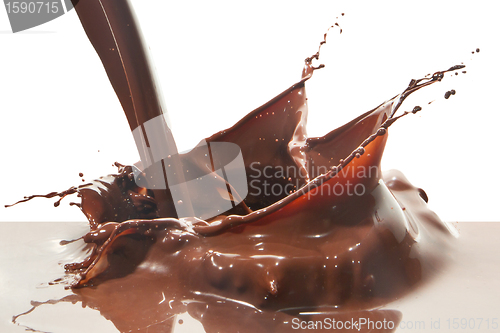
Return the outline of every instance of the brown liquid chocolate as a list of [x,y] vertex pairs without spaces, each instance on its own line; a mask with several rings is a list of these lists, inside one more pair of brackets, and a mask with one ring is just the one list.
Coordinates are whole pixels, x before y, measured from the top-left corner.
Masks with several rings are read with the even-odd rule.
[[[67,270],[79,277],[72,287],[75,294],[61,302],[80,300],[88,306],[97,309],[122,332],[170,332],[175,325],[183,325],[175,315],[187,314],[200,322],[206,332],[289,332],[295,330],[301,321],[331,323],[331,317],[344,322],[359,318],[393,322],[376,332],[394,332],[402,316],[398,311],[375,309],[409,292],[432,276],[444,262],[442,251],[451,237],[450,229],[427,207],[427,196],[424,191],[415,187],[399,172],[380,173],[380,164],[389,126],[405,114],[418,112],[421,108],[395,115],[405,98],[413,92],[442,79],[444,71],[423,79],[415,80],[400,94],[322,137],[308,139],[305,128],[307,108],[305,85],[315,70],[311,61],[318,58],[319,53],[307,59],[301,80],[261,107],[251,112],[232,127],[205,139],[206,143],[229,142],[238,145],[243,157],[249,191],[243,201],[230,210],[205,220],[194,217],[177,218],[168,189],[161,193],[138,186],[134,178],[134,166],[118,165],[118,173],[60,193],[52,193],[48,196],[63,196],[76,192],[81,199],[79,206],[90,222],[91,231],[82,239],[95,247],[85,262],[66,265]],[[87,24],[98,1],[86,0],[75,6],[89,37],[101,58],[133,130],[162,111],[137,26],[127,2],[103,1],[103,8],[117,8],[117,13],[105,22],[99,14],[94,25]],[[179,168],[196,173],[209,172],[197,148],[176,157]],[[199,202],[207,199],[202,192],[191,193],[191,200]],[[137,108],[129,96],[141,96]],[[135,76],[124,76],[130,68],[136,68]],[[360,327],[360,332],[369,332],[369,327]],[[126,22],[112,22],[119,16]],[[458,70],[464,66],[455,66],[448,70]],[[116,55],[116,45],[123,56]],[[109,27],[115,34],[105,33]]]
[[[291,117],[285,112],[275,114],[290,99],[292,111],[301,108],[301,114],[288,124],[291,129],[302,128],[306,110],[304,85],[301,81],[267,104],[251,113],[236,125],[207,139],[211,141],[230,138],[240,145],[247,168],[249,181],[260,180],[254,184],[305,184],[284,197],[277,196],[247,197],[245,209],[240,207],[208,221],[155,216],[155,199],[133,183],[132,167],[121,166],[119,174],[97,182],[100,186],[81,186],[78,191],[82,199],[81,209],[91,220],[92,231],[83,238],[96,247],[86,262],[66,266],[70,271],[79,272],[81,277],[73,290],[90,306],[98,309],[123,332],[154,324],[164,329],[175,324],[171,315],[187,312],[202,323],[207,332],[232,331],[227,324],[249,332],[262,325],[265,332],[292,331],[291,319],[321,321],[332,316],[336,318],[361,316],[398,321],[401,315],[391,311],[371,310],[404,295],[432,276],[444,262],[440,254],[450,235],[449,230],[427,206],[425,192],[411,185],[401,173],[392,171],[383,175],[378,171],[387,134],[386,127],[392,123],[391,112],[401,95],[321,138],[306,139],[298,149],[305,157],[293,159],[288,152],[289,142],[293,142],[295,131],[290,130],[283,146],[272,140],[262,143],[261,137],[274,137],[276,126],[269,118],[284,122]],[[294,170],[304,165],[311,175],[315,167],[326,166],[329,171],[308,182],[301,178],[263,177],[263,166],[273,166],[273,170]],[[180,158],[186,163],[196,164],[196,149]],[[240,142],[238,132],[247,137]]]
[[[90,220],[92,231],[83,238],[96,247],[86,262],[66,266],[69,270],[80,273],[80,279],[74,286],[74,291],[87,305],[98,309],[122,331],[136,330],[152,325],[163,331],[177,323],[174,314],[187,313],[200,321],[207,332],[246,330],[251,333],[258,327],[267,332],[293,331],[293,320],[325,322],[326,318],[371,318],[375,321],[391,320],[397,324],[402,314],[388,310],[371,310],[404,295],[429,278],[444,262],[440,255],[450,236],[449,230],[427,206],[425,192],[411,185],[401,173],[394,171],[382,175],[379,170],[388,127],[396,119],[393,114],[407,92],[439,79],[443,73],[437,73],[434,77],[411,85],[405,92],[321,138],[305,138],[304,123],[306,111],[304,79],[250,114],[233,127],[207,138],[207,142],[230,140],[240,146],[247,170],[248,179],[254,187],[267,182],[294,189],[286,195],[263,195],[266,189],[260,188],[261,196],[250,194],[239,207],[207,221],[192,218],[180,219],[158,216],[156,200],[148,191],[135,185],[131,166],[120,166],[118,174],[78,188],[82,210]],[[197,150],[181,155],[181,161],[192,168],[197,165]],[[288,178],[278,177],[279,170],[289,170]],[[308,172],[292,177],[291,171],[304,169]],[[329,170],[309,181],[316,170]],[[300,154],[289,153],[292,145]],[[261,140],[277,136],[283,140]],[[297,128],[304,136],[298,140]]]

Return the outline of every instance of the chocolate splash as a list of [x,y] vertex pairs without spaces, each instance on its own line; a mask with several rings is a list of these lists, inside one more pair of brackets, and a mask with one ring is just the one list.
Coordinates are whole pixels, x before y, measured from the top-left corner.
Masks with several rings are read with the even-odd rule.
[[[94,252],[85,262],[66,266],[71,271],[79,271],[81,278],[76,287],[99,285],[103,281],[141,271],[141,267],[154,266],[176,274],[168,273],[169,286],[178,278],[184,297],[189,297],[193,290],[246,302],[260,308],[281,309],[292,306],[346,305],[353,300],[372,303],[377,294],[387,299],[404,292],[421,278],[421,258],[409,256],[409,251],[422,236],[420,229],[429,227],[448,235],[447,229],[434,214],[415,212],[420,203],[425,206],[420,190],[413,187],[399,173],[391,179],[395,187],[387,188],[379,170],[388,127],[405,114],[417,112],[420,108],[395,116],[397,109],[409,94],[424,86],[440,80],[445,72],[439,72],[427,79],[413,80],[403,93],[322,138],[306,138],[304,127],[306,108],[304,81],[310,78],[312,71],[310,63],[306,63],[305,78],[250,114],[231,128],[207,138],[206,142],[231,141],[240,146],[247,171],[249,186],[257,190],[246,197],[243,205],[209,220],[146,216],[155,209],[144,210],[145,199],[152,209],[155,205],[155,198],[142,193],[140,188],[133,189],[132,167],[121,167],[121,172],[105,191],[83,186],[79,188],[83,212],[92,218],[92,231],[84,237],[86,242],[96,244]],[[398,186],[405,188],[412,196],[406,207],[411,214],[383,213],[402,206],[402,198],[395,197]],[[195,166],[199,157],[196,148],[180,158],[185,165]],[[288,171],[287,177],[264,176],[269,168]],[[373,259],[373,253],[380,253],[380,246],[388,246],[388,242],[395,242],[389,246],[393,251]],[[273,188],[293,188],[290,193],[266,192],[266,182]],[[327,171],[311,180],[316,170]],[[280,122],[288,132],[276,130]],[[119,200],[109,192],[124,194]],[[297,128],[304,136],[297,140]],[[109,197],[113,198],[113,204],[109,206]],[[127,213],[121,217],[116,212]]]
[[[145,331],[170,332],[180,322],[176,316],[186,315],[199,321],[206,332],[231,331],[254,332],[258,326],[263,332],[290,332],[303,323],[327,322],[330,317],[344,323],[359,317],[394,324],[377,330],[381,332],[394,332],[403,314],[396,311],[375,309],[410,292],[430,279],[446,261],[441,254],[451,236],[451,230],[426,206],[427,194],[409,183],[401,173],[393,171],[382,175],[380,165],[389,127],[399,118],[420,111],[420,106],[396,115],[406,97],[421,88],[440,81],[446,72],[461,69],[460,65],[411,82],[403,92],[326,135],[318,138],[307,138],[306,131],[307,104],[305,85],[317,68],[311,63],[319,58],[319,52],[306,60],[301,80],[264,105],[251,112],[235,125],[201,141],[209,144],[232,143],[240,147],[247,177],[248,195],[231,209],[208,219],[195,216],[177,217],[168,186],[165,192],[138,186],[136,175],[141,173],[140,166],[118,165],[118,173],[66,191],[45,195],[52,197],[77,193],[82,202],[77,204],[90,222],[90,232],[82,238],[95,248],[84,262],[66,265],[66,269],[79,278],[72,288],[83,304],[98,310],[122,332]],[[102,60],[115,90],[119,97],[132,130],[161,114],[161,104],[132,12],[127,2],[89,0],[78,3],[76,9],[89,37]],[[175,154],[175,163],[187,181],[215,170],[204,162],[202,145],[185,154]],[[93,26],[84,23],[94,15],[90,7],[102,4],[116,12],[123,22],[103,21]],[[191,200],[210,206],[211,198],[201,191],[191,191]],[[220,196],[232,202],[237,193],[225,191],[232,185],[220,180]],[[137,95],[144,105],[138,109],[130,98]],[[116,34],[101,33],[100,29],[112,26]],[[125,49],[109,47],[112,43],[129,45]],[[137,76],[127,76],[127,67],[137,71]],[[370,327],[361,327],[360,332],[370,332]]]
[[[410,292],[432,277],[445,262],[441,255],[451,235],[446,225],[426,207],[426,192],[413,186],[398,172],[380,173],[380,162],[389,127],[399,118],[420,111],[420,106],[396,116],[397,111],[408,94],[442,79],[444,72],[438,72],[428,78],[414,81],[399,95],[321,138],[306,138],[304,129],[306,112],[305,83],[313,71],[310,63],[306,63],[305,77],[271,101],[252,112],[234,126],[207,138],[207,142],[231,140],[241,147],[249,182],[258,191],[250,192],[241,205],[210,220],[156,216],[154,195],[134,183],[133,166],[119,166],[119,173],[78,189],[82,202],[81,207],[91,223],[91,232],[84,237],[85,242],[95,245],[92,254],[84,262],[67,265],[68,271],[79,274],[80,278],[73,290],[86,304],[99,310],[122,331],[137,330],[158,326],[159,330],[167,331],[176,325],[173,316],[187,313],[200,321],[207,332],[215,332],[235,325],[241,329],[265,326],[264,332],[293,331],[292,322],[322,321],[326,318],[353,318],[361,314],[380,321],[392,319],[396,326],[401,317],[397,312],[372,310]],[[198,164],[199,152],[195,149],[179,158],[193,170]],[[289,188],[291,193],[266,192],[266,181],[270,187]],[[288,171],[287,177],[282,176],[283,169]],[[315,177],[319,170],[327,170]]]

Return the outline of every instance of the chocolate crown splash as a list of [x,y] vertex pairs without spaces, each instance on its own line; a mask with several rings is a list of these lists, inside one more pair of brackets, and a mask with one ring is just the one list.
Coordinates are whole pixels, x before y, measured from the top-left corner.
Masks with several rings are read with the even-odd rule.
[[[257,326],[266,332],[290,332],[295,318],[324,318],[325,314],[341,318],[364,314],[367,318],[392,320],[393,325],[379,332],[392,332],[402,316],[399,312],[371,310],[402,296],[433,276],[443,264],[445,249],[452,230],[427,208],[425,192],[415,187],[399,172],[380,173],[380,165],[389,127],[400,118],[422,110],[417,106],[410,111],[398,112],[406,98],[415,91],[440,81],[446,72],[461,69],[460,65],[411,82],[401,93],[322,137],[308,138],[306,134],[307,100],[304,86],[317,68],[311,62],[319,57],[319,52],[306,60],[302,79],[265,104],[251,112],[232,127],[212,135],[188,153],[176,155],[177,168],[181,169],[188,182],[215,171],[217,164],[206,159],[207,149],[218,144],[231,144],[239,148],[246,176],[247,195],[238,194],[239,186],[228,181],[228,177],[215,177],[218,199],[230,202],[230,209],[208,217],[194,214],[180,218],[172,208],[174,197],[169,194],[170,182],[164,192],[140,186],[137,176],[142,173],[137,167],[118,164],[118,173],[63,192],[44,195],[52,197],[77,193],[82,202],[77,204],[90,222],[90,231],[82,239],[94,247],[86,261],[66,265],[66,269],[77,277],[72,289],[86,304],[99,310],[123,332],[155,328],[163,332],[173,330],[175,315],[185,313],[201,322],[207,332],[239,330],[253,332]],[[194,186],[189,191],[191,200],[210,210],[214,194],[199,190]],[[92,13],[76,6],[83,23]],[[136,25],[125,25],[119,29],[125,39],[129,26],[137,35]],[[219,166],[228,166],[235,156],[223,156]],[[116,91],[120,95],[113,72],[106,69]],[[100,34],[88,34],[94,44],[100,41]],[[128,76],[125,82],[131,87],[138,83]],[[136,108],[135,115],[143,112]]]
[[[87,186],[80,186],[79,193],[82,198],[81,208],[91,221],[93,231],[85,237],[85,241],[98,244],[87,262],[67,266],[69,270],[85,269],[77,286],[83,286],[96,283],[96,278],[111,268],[107,258],[114,250],[112,244],[122,237],[133,234],[153,234],[157,232],[178,232],[188,239],[193,243],[202,239],[207,243],[211,236],[225,239],[224,230],[235,238],[242,233],[246,239],[257,229],[264,236],[264,229],[283,223],[295,225],[314,230],[314,221],[319,215],[328,220],[331,228],[335,226],[337,212],[321,216],[320,211],[334,209],[344,214],[347,207],[359,204],[362,208],[367,197],[384,187],[379,170],[388,127],[405,115],[419,111],[420,106],[396,116],[396,112],[406,97],[424,86],[440,81],[446,71],[438,72],[428,78],[411,81],[409,86],[400,94],[347,124],[321,138],[305,138],[305,128],[306,101],[304,83],[312,76],[312,65],[308,59],[303,79],[266,104],[252,112],[230,129],[220,132],[204,140],[208,142],[232,142],[240,146],[247,170],[249,186],[258,190],[250,193],[242,203],[231,211],[206,221],[194,218],[180,220],[169,217],[156,217],[151,220],[152,210],[147,208],[155,207],[156,200],[134,184],[131,174],[133,168],[121,166],[119,174],[111,178],[105,191]],[[205,167],[198,163],[199,152],[195,149],[181,157],[184,166],[189,165],[191,169]],[[288,170],[288,177],[265,177],[266,171],[270,166],[275,170]],[[266,196],[264,185],[268,182],[270,188],[295,188],[288,193],[269,192]],[[129,212],[128,216],[137,216],[132,220],[126,217],[118,218],[117,214],[111,215],[110,211]],[[215,239],[207,244],[207,251],[215,244],[224,243]],[[110,196],[111,192],[123,194],[121,199],[116,200],[116,195]],[[350,194],[345,191],[348,187],[359,190]],[[322,174],[314,177],[316,170],[327,170]],[[329,242],[318,236],[318,243]],[[148,240],[154,243],[158,237],[156,236]],[[280,130],[277,123],[285,125]],[[110,197],[114,198],[112,204],[108,202]],[[433,221],[438,228],[441,223]],[[132,203],[126,197],[133,197]],[[304,230],[305,235],[312,232]],[[101,207],[110,207],[107,211]]]
[[[105,184],[101,179],[99,191],[89,186],[81,186],[78,191],[82,199],[81,209],[91,220],[91,232],[84,237],[85,242],[94,244],[94,250],[85,262],[66,265],[67,271],[80,274],[73,291],[113,321],[123,331],[137,325],[174,325],[174,319],[166,319],[167,315],[187,313],[201,322],[207,332],[215,332],[244,317],[252,329],[267,322],[265,332],[292,331],[291,320],[295,318],[323,320],[328,315],[343,318],[359,315],[378,320],[387,319],[397,323],[402,317],[396,312],[382,312],[370,310],[409,292],[434,275],[443,264],[450,231],[427,206],[425,192],[411,185],[401,173],[393,171],[382,175],[379,169],[388,129],[397,119],[419,111],[420,107],[396,115],[406,96],[421,88],[441,80],[446,70],[420,80],[413,80],[402,93],[321,138],[307,138],[305,134],[306,97],[305,84],[313,72],[311,63],[307,61],[304,78],[230,128],[207,138],[205,142],[231,142],[240,146],[247,172],[249,193],[243,202],[230,211],[211,219],[155,217],[155,198],[133,182],[133,167],[120,166],[120,173],[110,177]],[[195,149],[181,156],[182,163],[194,169],[205,167],[198,163],[199,152]],[[137,299],[139,294],[142,313],[134,315],[128,305],[115,309],[110,305]],[[123,319],[123,311],[135,321]],[[287,191],[265,191],[273,188]]]

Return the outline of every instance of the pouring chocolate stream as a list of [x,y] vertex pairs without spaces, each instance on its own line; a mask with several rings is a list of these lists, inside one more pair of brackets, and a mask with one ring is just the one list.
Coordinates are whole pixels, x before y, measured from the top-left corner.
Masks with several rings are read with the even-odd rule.
[[[166,109],[158,87],[158,81],[154,74],[138,23],[129,1],[105,0],[90,0],[82,1],[74,0],[73,4],[88,37],[100,58],[124,111],[135,140],[143,166],[155,165],[148,174],[148,188],[153,190],[158,200],[157,208],[160,215],[177,216],[192,216],[193,212],[187,189],[182,185],[184,181],[182,167],[177,159],[177,148],[171,131],[166,121],[165,115]],[[164,186],[169,182],[181,183],[173,194],[170,187]],[[174,161],[167,166],[163,158],[170,156]],[[161,152],[154,151],[153,145],[161,146]],[[177,201],[182,201],[183,205],[171,205]],[[147,132],[148,127],[153,129]]]

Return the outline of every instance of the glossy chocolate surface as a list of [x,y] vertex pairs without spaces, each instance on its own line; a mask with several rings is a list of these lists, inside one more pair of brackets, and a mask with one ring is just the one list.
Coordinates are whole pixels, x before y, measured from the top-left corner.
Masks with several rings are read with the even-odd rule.
[[[122,331],[134,330],[154,325],[163,330],[175,326],[175,314],[187,313],[200,321],[207,332],[246,327],[251,331],[259,325],[269,332],[292,330],[292,319],[321,320],[329,316],[350,318],[359,315],[398,321],[402,315],[392,311],[371,310],[402,296],[430,278],[445,262],[441,254],[451,236],[447,226],[427,207],[425,191],[411,185],[402,174],[396,171],[380,174],[379,169],[388,127],[397,119],[394,115],[407,93],[440,79],[442,72],[422,81],[414,81],[403,93],[321,138],[306,138],[304,126],[306,111],[305,83],[313,69],[306,63],[305,78],[250,114],[231,128],[207,138],[208,142],[231,140],[240,146],[247,170],[249,185],[278,184],[282,188],[290,184],[299,184],[286,195],[248,196],[241,205],[210,220],[159,216],[155,196],[134,183],[133,166],[119,166],[119,173],[78,188],[82,209],[91,223],[91,232],[84,237],[85,242],[96,245],[86,261],[66,266],[68,270],[80,274],[73,291],[90,306],[98,309]],[[197,149],[181,156],[184,166],[197,167]],[[328,170],[313,179],[315,170]],[[308,170],[292,177],[292,170]],[[282,170],[288,170],[290,177],[282,177]]]
[[[263,332],[293,331],[293,319],[322,320],[327,317],[351,319],[356,316],[398,323],[402,315],[396,311],[374,309],[406,294],[431,277],[445,261],[441,253],[452,233],[448,226],[427,208],[425,191],[415,187],[398,171],[381,174],[380,165],[389,127],[400,117],[422,110],[418,106],[407,112],[397,112],[407,96],[419,89],[442,79],[444,71],[419,80],[413,80],[402,93],[322,137],[309,139],[306,134],[307,102],[305,85],[316,69],[311,63],[319,57],[319,52],[305,62],[302,79],[262,106],[253,111],[233,126],[201,141],[209,143],[224,142],[234,143],[241,149],[249,191],[243,201],[231,209],[208,219],[192,216],[177,218],[168,187],[165,191],[151,190],[137,185],[135,175],[139,172],[137,166],[118,165],[118,173],[66,191],[47,195],[51,197],[78,193],[82,203],[77,203],[89,221],[91,229],[82,239],[94,248],[85,262],[66,265],[68,272],[76,276],[70,301],[80,300],[88,306],[97,309],[121,331],[169,332],[179,322],[175,315],[186,313],[200,322],[207,332],[255,332],[259,326]],[[76,8],[88,35],[102,60],[132,129],[161,114],[161,101],[154,89],[154,80],[133,14],[127,2],[103,1],[103,13],[115,11],[106,22],[92,10],[98,1],[80,1]],[[175,157],[176,168],[194,174],[205,174],[213,171],[204,161],[201,150],[197,148]],[[191,201],[210,203],[210,199],[202,192],[191,192]],[[221,195],[232,185],[220,181]],[[130,96],[139,96],[137,104],[130,100]],[[464,66],[454,66],[447,71],[459,70]],[[117,34],[103,33],[108,28]],[[379,332],[394,332],[390,327]],[[87,24],[96,19],[96,25]]]

